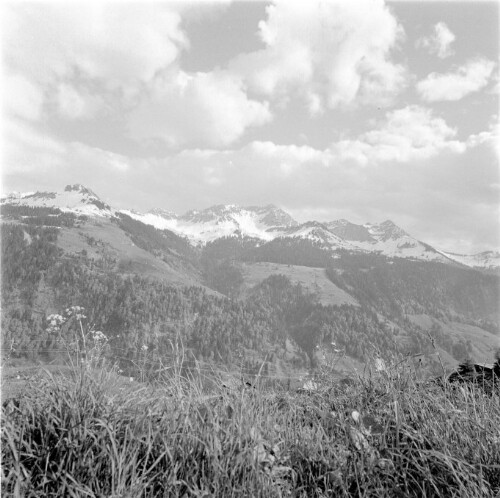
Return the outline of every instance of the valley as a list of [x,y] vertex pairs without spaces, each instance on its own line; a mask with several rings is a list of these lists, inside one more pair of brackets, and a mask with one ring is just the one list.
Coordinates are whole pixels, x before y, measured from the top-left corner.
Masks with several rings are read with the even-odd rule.
[[112,209],[87,188],[73,184],[60,193],[33,193],[12,195],[2,199],[2,264],[3,350],[18,358],[62,360],[60,340],[46,331],[47,316],[76,305],[86,308],[88,330],[102,330],[108,338],[108,352],[130,376],[146,349],[150,373],[173,354],[173,339],[181,341],[191,361],[245,372],[250,377],[258,372],[268,377],[295,378],[298,372],[313,371],[326,362],[324,353],[333,344],[336,369],[339,376],[372,363],[381,354],[389,363],[399,355],[418,355],[427,374],[438,372],[441,360],[450,369],[466,358],[488,364],[499,344],[498,325],[499,301],[499,279],[491,265],[496,261],[489,253],[487,267],[472,269],[451,259],[387,221],[378,225],[355,225],[344,220],[327,224],[311,222],[301,225],[275,206],[240,208],[236,206],[216,206],[201,212],[190,212],[182,217],[156,210],[148,216]]

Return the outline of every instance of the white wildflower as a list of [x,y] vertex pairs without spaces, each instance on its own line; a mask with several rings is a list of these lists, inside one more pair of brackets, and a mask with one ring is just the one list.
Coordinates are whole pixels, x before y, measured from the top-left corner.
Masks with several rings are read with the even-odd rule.
[[318,389],[318,385],[317,383],[312,381],[313,380],[308,380],[303,384],[302,389],[308,391],[315,391]]
[[108,339],[104,333],[100,331],[91,331],[92,337],[94,341],[99,343],[103,343],[108,341]]
[[73,316],[73,315],[79,320],[80,320],[87,317],[83,314],[85,310],[85,308],[80,306],[73,306],[66,309],[65,312],[68,316]]

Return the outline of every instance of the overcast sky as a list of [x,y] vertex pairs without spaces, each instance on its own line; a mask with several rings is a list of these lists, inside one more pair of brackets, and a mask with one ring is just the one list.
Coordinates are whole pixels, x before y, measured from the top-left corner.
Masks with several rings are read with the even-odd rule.
[[276,1],[272,2],[81,3],[2,3],[3,190],[58,190],[68,183],[83,183],[115,207],[146,211],[156,206],[181,213],[223,203],[254,205],[275,203],[300,221],[345,218],[358,223],[392,220],[415,236],[442,249],[466,253],[499,248],[500,193],[498,128],[499,78],[498,2],[385,2],[381,0]]

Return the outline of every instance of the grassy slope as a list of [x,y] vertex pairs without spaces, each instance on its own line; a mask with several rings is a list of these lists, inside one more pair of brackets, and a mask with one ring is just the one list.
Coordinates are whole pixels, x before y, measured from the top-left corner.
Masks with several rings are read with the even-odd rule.
[[349,294],[335,285],[326,277],[324,269],[307,267],[303,266],[268,263],[249,263],[243,264],[242,269],[245,289],[248,289],[256,285],[271,275],[283,275],[289,278],[293,284],[300,283],[309,291],[317,294],[322,305],[340,305],[345,304],[354,305],[358,305],[357,301]]
[[[188,268],[173,264],[169,264],[154,256],[143,249],[136,246],[119,226],[105,219],[95,222],[91,221],[76,229],[61,229],[58,244],[66,253],[77,253],[85,249],[89,257],[101,258],[104,254],[115,258],[122,263],[124,268],[131,273],[135,273],[145,276],[150,276],[164,280],[174,284],[190,286],[195,285],[201,286],[199,273],[193,268]],[[87,241],[89,236],[97,240],[97,244],[92,246]]]
[[[490,332],[484,330],[476,326],[450,321],[446,322],[427,315],[408,315],[409,319],[420,327],[425,330],[430,330],[434,324],[438,325],[442,328],[443,332],[453,337],[471,341],[472,346],[471,355],[471,359],[479,364],[492,362],[493,352],[500,347],[500,337]],[[449,365],[453,368],[459,363],[453,358]]]
[[[4,406],[2,416],[2,492],[6,495],[31,496],[108,496],[133,497],[160,496],[254,496],[273,497],[358,496],[369,497],[392,496],[492,497],[500,491],[500,434],[499,430],[500,406],[498,394],[485,397],[479,389],[443,389],[435,385],[420,386],[410,373],[401,368],[393,370],[388,375],[354,380],[347,386],[332,382],[326,370],[318,380],[318,392],[299,394],[276,386],[273,390],[227,389],[215,382],[209,390],[176,374],[153,386],[128,385],[111,371],[76,368],[65,375],[33,377],[19,402]],[[351,414],[355,409],[361,415],[357,422]]]

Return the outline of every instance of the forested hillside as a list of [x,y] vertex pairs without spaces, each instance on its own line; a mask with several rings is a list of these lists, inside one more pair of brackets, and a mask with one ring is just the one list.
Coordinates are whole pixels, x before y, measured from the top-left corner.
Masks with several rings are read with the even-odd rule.
[[454,318],[459,317],[493,329],[498,319],[500,296],[499,277],[458,266],[454,266],[431,262],[412,261],[395,258],[389,261],[385,258],[373,254],[357,255],[342,252],[339,258],[331,260],[327,268],[327,276],[338,286],[349,291],[362,303],[391,316],[402,317],[406,314],[426,313],[438,317]]
[[[198,358],[231,363],[244,348],[265,355],[272,348],[279,357],[286,339],[293,339],[312,359],[315,346],[322,342],[335,340],[344,345],[349,354],[364,359],[368,343],[362,339],[364,334],[381,347],[395,350],[396,345],[383,330],[374,315],[361,314],[354,308],[325,307],[316,303],[314,297],[303,290],[300,285],[292,285],[285,277],[271,277],[259,285],[245,302],[207,294],[201,287],[180,288],[140,277],[123,276],[115,272],[105,272],[90,258],[62,257],[56,245],[57,232],[52,229],[3,226],[3,297],[5,313],[3,324],[4,349],[10,343],[18,352],[29,350],[33,355],[56,347],[56,339],[46,332],[45,315],[75,305],[86,308],[87,320],[97,329],[105,331],[110,341],[109,345],[120,349],[120,355],[137,360],[142,349],[162,355],[171,353],[171,341],[180,338],[185,346]],[[42,312],[36,308],[36,292],[50,295],[50,307]],[[30,234],[31,242],[24,236]]]
[[[77,305],[86,308],[85,326],[104,332],[108,339],[108,354],[126,363],[148,360],[152,364],[171,355],[175,344],[182,344],[189,358],[257,371],[264,360],[266,366],[280,363],[280,368],[307,368],[318,364],[318,351],[335,345],[335,350],[364,362],[377,354],[390,356],[396,353],[430,353],[432,348],[427,332],[408,317],[419,314],[475,325],[494,334],[498,328],[499,277],[456,266],[399,259],[388,259],[375,254],[351,254],[345,251],[326,251],[311,241],[300,239],[276,239],[267,243],[248,238],[233,237],[218,239],[202,248],[193,247],[187,240],[167,230],[158,230],[122,214],[111,221],[126,235],[125,240],[179,271],[198,279],[199,285],[181,285],[156,276],[153,272],[143,275],[114,249],[83,233],[80,238],[87,246],[67,252],[59,246],[60,227],[77,229],[86,219],[58,212],[20,208],[17,212],[6,211],[10,222],[2,224],[2,348],[10,354],[49,359],[58,357],[62,346],[61,337],[47,331],[47,316]],[[356,306],[321,304],[316,296],[299,283],[293,284],[283,275],[272,275],[241,295],[243,281],[242,262],[249,264],[259,262],[320,268],[336,286],[355,298]],[[471,344],[434,326],[431,335],[438,347],[459,361],[470,353]],[[66,332],[74,335],[77,325],[73,323]]]

